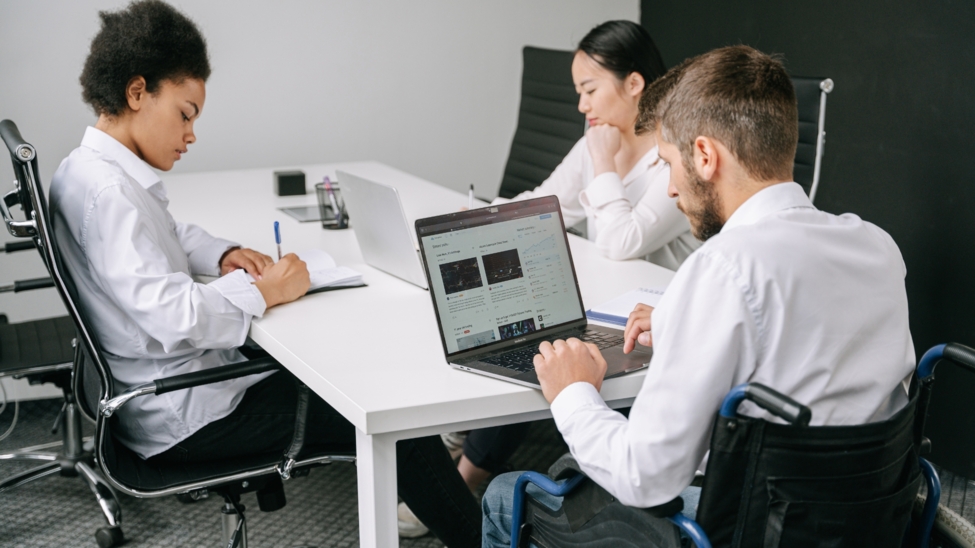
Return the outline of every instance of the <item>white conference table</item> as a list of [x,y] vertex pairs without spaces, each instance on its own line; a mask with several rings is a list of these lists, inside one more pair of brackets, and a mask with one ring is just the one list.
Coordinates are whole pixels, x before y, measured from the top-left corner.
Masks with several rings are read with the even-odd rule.
[[[364,547],[398,546],[396,516],[397,490],[395,444],[397,440],[552,417],[548,405],[539,391],[453,369],[446,364],[429,292],[364,264],[352,229],[335,231],[322,229],[320,223],[299,223],[276,208],[317,203],[312,184],[341,170],[398,187],[408,221],[458,210],[467,204],[468,196],[375,162],[290,166],[305,171],[308,195],[278,198],[273,191],[272,169],[210,172],[166,176],[165,181],[174,218],[197,224],[212,233],[274,256],[273,221],[280,221],[284,253],[314,248],[328,251],[340,265],[360,270],[368,287],[313,294],[272,309],[251,324],[250,337],[356,426],[357,465],[360,544]],[[667,285],[674,272],[641,260],[615,262],[602,257],[590,241],[570,235],[570,245],[585,307],[590,308],[636,287]],[[628,407],[639,390],[646,372],[639,372],[604,382],[601,394],[612,407]]]

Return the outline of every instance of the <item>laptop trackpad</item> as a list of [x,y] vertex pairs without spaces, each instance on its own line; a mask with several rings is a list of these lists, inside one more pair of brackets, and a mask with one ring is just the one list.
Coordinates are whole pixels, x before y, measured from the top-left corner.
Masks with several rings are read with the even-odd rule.
[[639,346],[628,354],[624,354],[622,345],[618,345],[604,350],[603,355],[607,362],[608,366],[605,378],[609,378],[631,372],[646,368],[651,360],[652,354],[652,348],[645,348]]

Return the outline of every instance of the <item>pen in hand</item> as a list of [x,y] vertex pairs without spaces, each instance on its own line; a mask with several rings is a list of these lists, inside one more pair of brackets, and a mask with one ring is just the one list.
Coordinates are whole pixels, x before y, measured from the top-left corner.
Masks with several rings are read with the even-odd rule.
[[277,246],[277,250],[278,260],[280,261],[282,257],[281,244],[281,239],[280,235],[279,222],[275,220],[274,225],[274,229],[275,239]]
[[468,209],[473,209],[474,207],[474,188],[473,184],[471,184],[469,190],[469,202]]

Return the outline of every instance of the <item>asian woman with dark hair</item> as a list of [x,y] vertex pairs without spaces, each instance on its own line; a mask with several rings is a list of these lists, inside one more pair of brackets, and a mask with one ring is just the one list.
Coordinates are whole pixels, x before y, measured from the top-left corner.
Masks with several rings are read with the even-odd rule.
[[671,269],[677,269],[681,263],[700,243],[689,232],[690,227],[684,215],[677,209],[676,200],[667,196],[669,166],[659,158],[655,137],[652,132],[638,133],[636,129],[639,102],[643,91],[666,71],[659,52],[646,29],[631,21],[609,21],[594,28],[580,41],[571,68],[574,84],[580,97],[578,108],[587,118],[589,129],[545,182],[535,189],[518,195],[513,200],[549,195],[558,195],[567,227],[586,220],[588,236],[607,257],[619,260],[642,258]]

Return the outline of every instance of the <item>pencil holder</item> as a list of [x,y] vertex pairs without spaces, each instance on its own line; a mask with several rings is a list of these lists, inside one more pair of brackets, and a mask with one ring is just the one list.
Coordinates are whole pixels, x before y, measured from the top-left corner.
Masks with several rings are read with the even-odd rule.
[[322,221],[323,228],[335,230],[348,228],[349,224],[349,218],[343,201],[339,183],[335,182],[330,183],[331,191],[330,193],[323,182],[315,184],[315,188]]

